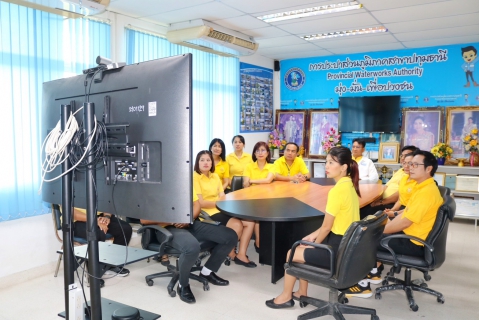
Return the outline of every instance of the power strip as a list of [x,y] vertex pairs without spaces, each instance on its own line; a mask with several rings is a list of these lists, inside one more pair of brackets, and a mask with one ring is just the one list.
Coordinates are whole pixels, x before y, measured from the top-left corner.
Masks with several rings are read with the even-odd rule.
[[71,320],[84,320],[83,301],[82,290],[77,287],[79,286],[75,283],[68,286],[69,294],[69,317],[67,317]]

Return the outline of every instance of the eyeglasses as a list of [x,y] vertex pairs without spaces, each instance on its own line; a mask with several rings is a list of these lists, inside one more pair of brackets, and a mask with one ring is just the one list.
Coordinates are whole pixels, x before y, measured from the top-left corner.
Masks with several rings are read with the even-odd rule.
[[408,167],[416,168],[420,165],[426,165],[423,163],[417,163],[407,162],[409,163],[405,163],[405,165],[410,166]]
[[256,154],[260,154],[267,153],[267,150],[263,149],[259,149],[255,151]]

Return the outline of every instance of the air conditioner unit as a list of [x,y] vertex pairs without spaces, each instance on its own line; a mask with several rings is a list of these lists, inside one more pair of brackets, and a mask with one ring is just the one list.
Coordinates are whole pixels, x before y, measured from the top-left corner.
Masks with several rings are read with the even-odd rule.
[[7,1],[35,9],[71,17],[89,16],[99,14],[105,11],[107,6],[110,4],[110,0],[5,0]]
[[232,56],[251,55],[255,53],[258,48],[259,44],[255,42],[254,38],[247,35],[218,25],[211,22],[199,19],[184,22],[171,24],[166,35],[167,39],[172,43],[181,45],[213,53],[224,56]]

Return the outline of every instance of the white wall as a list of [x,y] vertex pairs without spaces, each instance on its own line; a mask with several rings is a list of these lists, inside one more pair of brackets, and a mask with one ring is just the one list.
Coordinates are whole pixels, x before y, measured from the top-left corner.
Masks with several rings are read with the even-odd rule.
[[[251,56],[245,56],[240,58],[240,62],[242,62],[255,65],[260,66],[265,68],[274,69],[274,60],[269,58],[263,57],[257,53]],[[264,132],[259,133],[248,133],[242,134],[245,138],[245,152],[251,153],[256,142],[261,141],[268,141],[268,133]],[[273,106],[276,111],[280,106],[280,81],[279,83],[280,72],[273,72]],[[234,151],[233,150],[230,144],[230,149],[226,148],[230,152]]]

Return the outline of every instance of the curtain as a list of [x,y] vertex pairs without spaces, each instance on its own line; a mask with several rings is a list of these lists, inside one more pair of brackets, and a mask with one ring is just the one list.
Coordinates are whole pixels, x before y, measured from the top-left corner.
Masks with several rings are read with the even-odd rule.
[[217,55],[173,44],[158,36],[126,28],[127,64],[135,63],[192,52],[193,58],[193,153],[193,162],[198,151],[208,149],[210,141],[214,138],[221,138],[227,146],[231,146],[230,140],[239,132],[239,78],[239,59],[235,58],[222,57]]
[[70,19],[40,11],[0,1],[0,95],[1,99],[0,134],[3,138],[2,145],[2,178],[0,184],[0,221],[10,220],[47,213],[48,209],[42,202],[38,192],[41,176],[41,137],[47,134],[41,126],[42,83],[47,81],[79,74],[86,68],[96,65],[95,59],[99,55],[110,57],[110,26],[105,23],[84,19]]

